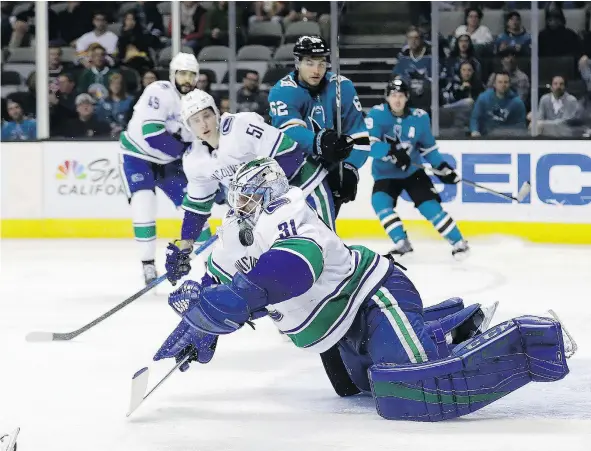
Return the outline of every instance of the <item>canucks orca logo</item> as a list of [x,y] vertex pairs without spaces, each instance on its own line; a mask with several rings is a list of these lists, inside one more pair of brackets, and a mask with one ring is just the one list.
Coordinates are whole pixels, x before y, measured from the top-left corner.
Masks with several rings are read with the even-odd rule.
[[283,314],[275,310],[269,310],[268,308],[268,315],[273,321],[278,322],[282,320],[284,316]]

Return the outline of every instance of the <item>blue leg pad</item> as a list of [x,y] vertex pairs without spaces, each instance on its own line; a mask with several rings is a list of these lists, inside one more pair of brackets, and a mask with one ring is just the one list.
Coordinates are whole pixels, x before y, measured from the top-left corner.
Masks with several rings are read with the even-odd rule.
[[424,308],[423,315],[425,321],[430,321],[437,320],[454,313],[458,312],[464,308],[464,304],[461,298],[454,297],[446,300],[437,304],[436,305]]
[[560,323],[552,319],[530,316],[524,316],[497,325],[476,338],[467,341],[456,347],[449,358],[418,364],[374,364],[368,371],[378,414],[387,419],[421,421],[439,421],[459,417],[475,411],[522,387],[531,381],[550,382],[564,378],[569,371],[564,354],[564,345]]
[[426,329],[437,346],[439,358],[443,358],[449,356],[452,349],[447,345],[458,344],[477,335],[479,327],[484,317],[480,304],[473,304],[455,313],[446,316],[437,320],[425,322]]

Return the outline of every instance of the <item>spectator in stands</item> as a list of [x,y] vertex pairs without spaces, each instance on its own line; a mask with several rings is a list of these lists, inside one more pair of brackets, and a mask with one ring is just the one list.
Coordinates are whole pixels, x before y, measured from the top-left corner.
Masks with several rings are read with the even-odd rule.
[[[508,73],[510,77],[510,83],[511,89],[515,91],[524,103],[525,103],[530,94],[530,82],[528,76],[518,68],[517,61],[514,49],[510,46],[499,52],[499,56],[501,59],[502,71]],[[489,78],[487,85],[488,88],[492,88],[495,82],[495,73],[492,73]]]
[[470,61],[466,60],[460,66],[459,70],[442,90],[443,104],[444,108],[451,108],[468,107],[471,109],[475,101],[485,88],[479,75]]
[[87,93],[82,93],[77,96],[75,101],[78,117],[65,122],[61,130],[60,135],[64,137],[78,138],[81,137],[106,137],[110,136],[111,130],[109,124],[98,119],[95,114],[94,107],[95,100]]
[[74,67],[72,63],[68,62],[62,62],[63,53],[61,48],[54,46],[50,46],[48,52],[48,60],[49,80],[50,86],[54,85],[57,90],[57,79],[60,74],[71,71]]
[[[292,7],[292,2],[276,1],[272,3],[271,20],[281,23],[290,23],[298,20],[298,14]],[[258,3],[268,3],[266,2],[255,2]]]
[[575,117],[566,123],[576,132],[576,136],[581,136],[587,138],[591,138],[591,91],[587,91],[579,100]]
[[196,88],[208,93],[214,98],[215,103],[219,106],[220,102],[219,95],[211,90],[211,81],[208,74],[205,72],[200,72],[198,78]]
[[118,73],[114,73],[109,80],[109,92],[108,96],[102,98],[98,101],[96,114],[99,120],[106,122],[111,126],[111,134],[114,138],[126,127],[132,106],[135,98],[127,93],[125,83],[122,75]]
[[199,51],[204,45],[204,40],[206,28],[206,22],[207,10],[200,5],[200,2],[196,1],[183,1],[181,4],[181,33],[183,44],[192,48],[195,54],[197,55]]
[[93,44],[89,50],[90,56],[90,66],[83,71],[78,82],[78,92],[83,93],[87,92],[93,95],[97,99],[108,95],[108,89],[107,85],[110,75],[116,71],[107,65],[106,52],[104,48],[99,44]]
[[510,89],[510,77],[508,73],[504,72],[496,72],[495,77],[494,88],[488,89],[480,94],[474,105],[471,116],[470,125],[470,129],[472,137],[486,136],[498,129],[505,131],[510,129],[517,130],[526,130],[526,118],[525,105],[515,92]]
[[75,81],[74,77],[68,73],[62,73],[57,77],[58,89],[49,93],[50,117],[50,128],[52,136],[56,135],[63,126],[63,122],[77,117],[75,101],[76,96]]
[[430,105],[430,97],[431,73],[431,47],[425,43],[417,27],[411,26],[407,31],[406,35],[408,47],[406,50],[400,52],[398,56],[398,61],[393,70],[393,75],[399,75],[410,84],[412,93],[411,97],[414,107],[427,108],[419,101],[423,100]]
[[160,39],[165,36],[165,29],[162,16],[157,7],[157,2],[152,2],[138,1],[134,11],[135,11],[136,20],[139,22],[143,30],[154,37],[150,46],[153,48],[161,48],[162,46]]
[[12,26],[10,20],[15,3],[6,1],[2,1],[0,6],[1,16],[1,21],[0,30],[1,34],[0,43],[2,49],[8,46],[11,38],[12,32]]
[[572,30],[566,27],[566,21],[564,13],[560,7],[553,2],[549,2],[546,6],[546,27],[539,32],[539,57],[550,57],[573,56],[578,60],[581,56],[581,41],[578,35]]
[[520,56],[529,56],[531,52],[531,36],[522,25],[520,13],[516,11],[511,11],[506,18],[506,24],[504,33],[498,36],[495,42],[495,52],[497,53],[507,48],[511,48],[514,49],[515,53]]
[[290,16],[284,18],[283,22],[286,28],[292,21],[316,21],[320,27],[322,37],[329,42],[330,38],[330,1],[298,1],[296,2],[291,2],[291,9],[295,10],[295,14],[290,14]]
[[259,91],[259,75],[255,70],[250,70],[244,74],[243,85],[237,92],[237,112],[255,112],[264,117],[269,108],[267,98],[264,94]]
[[229,113],[230,111],[230,102],[229,98],[225,97],[223,97],[220,101],[220,114]]
[[16,102],[12,100],[7,100],[7,106],[8,114],[11,120],[3,124],[1,134],[1,141],[9,141],[32,140],[36,139],[36,121],[32,119],[26,119],[22,107]]
[[154,67],[154,63],[150,56],[149,49],[153,36],[146,33],[137,19],[134,12],[129,12],[125,14],[118,41],[118,54],[123,64],[139,72],[144,72],[150,68]]
[[[213,3],[212,7],[206,13],[205,40],[207,45],[219,45],[228,46],[228,6],[226,1],[219,1]],[[236,22],[237,26],[236,33],[237,44],[239,48],[243,40],[242,29],[241,25],[242,21],[241,14],[241,8],[236,8]]]
[[584,34],[583,44],[582,51],[583,54],[579,60],[578,65],[581,75],[587,86],[587,90],[591,92],[591,33],[588,29]]
[[249,25],[255,22],[260,22],[267,21],[271,20],[273,13],[273,2],[257,1],[251,3],[251,9],[253,14],[248,17],[248,21]]
[[158,80],[158,76],[157,75],[154,71],[150,70],[148,70],[143,74],[142,79],[142,84],[141,93],[143,93],[143,90],[149,85],[154,82]]
[[459,75],[460,66],[465,62],[469,62],[476,73],[477,73],[480,78],[482,74],[481,68],[481,64],[474,54],[474,47],[471,38],[467,33],[458,37],[455,41],[454,47],[450,54],[449,58],[447,60],[440,78],[451,79]]
[[[577,99],[565,90],[565,81],[563,77],[559,76],[553,76],[551,87],[551,92],[542,96],[539,103],[537,128],[538,134],[550,136],[571,136],[571,131],[566,122],[574,117],[578,108]],[[531,112],[527,115],[527,119],[531,121]]]
[[[421,33],[426,44],[431,45],[432,37],[432,29],[430,20],[423,16],[420,16],[418,22],[418,29],[420,33]],[[448,40],[440,33],[438,33],[438,46],[439,58],[441,62],[448,58],[451,52]],[[423,3],[421,2],[415,2],[418,3]],[[408,44],[405,45],[404,49]],[[409,4],[413,4],[412,2]]]
[[92,21],[93,16],[91,10],[92,6],[92,2],[83,2],[69,1],[66,10],[62,11],[58,14],[58,23],[62,40],[69,46],[76,47],[76,40],[93,28]]
[[105,14],[101,12],[96,12],[93,17],[93,22],[94,28],[91,32],[86,33],[79,38],[76,43],[76,50],[80,58],[81,63],[87,68],[92,67],[89,58],[90,48],[92,44],[99,44],[105,51],[108,55],[113,56],[117,55],[117,51],[118,36],[107,29],[107,19]]
[[8,95],[8,99],[12,100],[20,105],[24,112],[25,116],[33,118],[36,117],[36,77],[35,70],[29,74],[26,81],[27,91],[14,92]]
[[457,27],[454,34],[456,38],[462,35],[466,34],[470,35],[473,44],[477,46],[489,44],[493,42],[493,37],[488,27],[481,24],[483,14],[481,10],[477,8],[467,8],[465,11],[465,19],[464,24]]

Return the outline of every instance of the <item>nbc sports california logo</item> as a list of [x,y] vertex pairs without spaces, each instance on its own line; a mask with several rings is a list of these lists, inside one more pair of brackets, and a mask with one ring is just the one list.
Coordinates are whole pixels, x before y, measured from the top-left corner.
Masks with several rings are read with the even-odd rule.
[[58,194],[64,196],[91,196],[104,195],[111,196],[120,194],[126,196],[116,165],[106,158],[89,161],[86,165],[77,160],[65,160],[63,163],[59,164],[55,173],[55,178],[58,182],[57,189]]

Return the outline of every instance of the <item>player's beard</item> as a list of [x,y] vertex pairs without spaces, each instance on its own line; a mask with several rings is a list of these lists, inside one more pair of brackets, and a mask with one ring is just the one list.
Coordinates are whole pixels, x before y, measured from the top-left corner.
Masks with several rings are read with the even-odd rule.
[[192,91],[194,89],[192,85],[189,83],[185,83],[181,85],[180,86],[177,82],[176,84],[177,89],[181,94],[185,95]]

